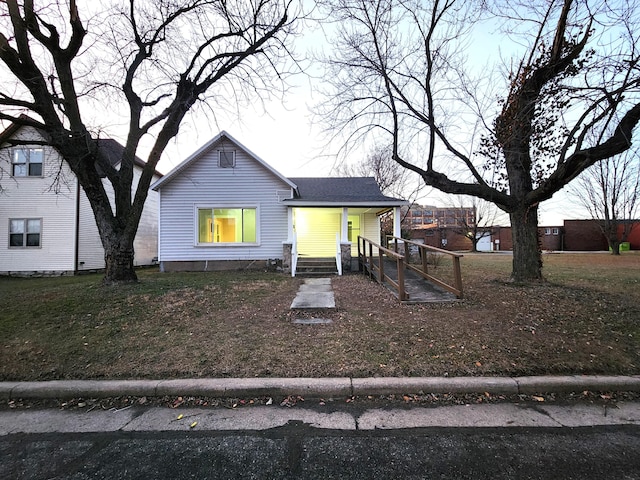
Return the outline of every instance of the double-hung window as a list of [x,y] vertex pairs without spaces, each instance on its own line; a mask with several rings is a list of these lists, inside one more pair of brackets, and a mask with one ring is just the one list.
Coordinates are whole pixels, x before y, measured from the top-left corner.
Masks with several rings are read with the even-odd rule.
[[41,247],[41,219],[11,219],[9,229],[9,247]]
[[22,177],[33,176],[38,177],[42,176],[43,168],[43,148],[15,148],[12,152],[12,175],[16,177]]
[[197,241],[198,245],[217,244],[257,244],[257,208],[253,207],[231,208],[203,208],[199,207],[197,210],[197,221],[198,225],[197,236]]

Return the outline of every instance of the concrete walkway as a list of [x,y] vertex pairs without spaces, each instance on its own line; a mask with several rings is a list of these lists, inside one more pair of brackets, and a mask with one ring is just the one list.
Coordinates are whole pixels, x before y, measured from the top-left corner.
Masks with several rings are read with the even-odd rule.
[[335,300],[330,278],[307,278],[301,286],[290,307],[292,309],[335,309]]

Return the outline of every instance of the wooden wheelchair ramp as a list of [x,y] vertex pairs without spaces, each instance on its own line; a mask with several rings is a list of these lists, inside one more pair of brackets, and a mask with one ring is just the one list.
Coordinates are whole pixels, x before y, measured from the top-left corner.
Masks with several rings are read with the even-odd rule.
[[[389,288],[400,301],[407,303],[420,303],[451,302],[462,298],[463,294],[460,261],[462,255],[393,236],[388,248],[375,243],[363,237],[358,237],[358,266],[360,271]],[[451,267],[448,281],[436,276],[438,269],[434,258],[444,256],[450,260]]]
[[[428,303],[453,302],[458,300],[456,295],[430,282],[414,272],[410,270],[406,270],[404,276],[405,289],[407,298],[402,302],[407,303]],[[398,277],[397,273],[396,262],[389,259],[384,259],[385,267],[385,280],[381,283],[389,288],[394,295],[399,299],[399,293],[393,284],[389,282],[389,278],[397,283]],[[375,279],[379,282],[379,277]]]

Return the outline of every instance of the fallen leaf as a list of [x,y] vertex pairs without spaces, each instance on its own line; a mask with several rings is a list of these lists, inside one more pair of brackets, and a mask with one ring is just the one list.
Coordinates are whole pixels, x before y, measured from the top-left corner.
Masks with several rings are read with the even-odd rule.
[[534,396],[536,395],[532,396],[533,399],[539,402],[544,402],[545,400],[544,398],[540,396]]

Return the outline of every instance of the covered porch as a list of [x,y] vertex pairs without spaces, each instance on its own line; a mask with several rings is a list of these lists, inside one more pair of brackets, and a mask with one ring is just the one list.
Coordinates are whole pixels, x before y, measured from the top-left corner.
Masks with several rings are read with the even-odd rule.
[[320,259],[324,262],[334,262],[336,267],[331,273],[340,275],[351,268],[351,258],[357,256],[357,237],[365,234],[370,238],[380,239],[381,232],[380,215],[393,212],[393,234],[400,237],[401,207],[408,204],[405,200],[384,196],[373,177],[344,177],[306,178],[289,178],[294,185],[292,198],[283,199],[283,203],[287,205],[288,227],[287,239],[284,243],[284,267],[290,269],[292,276],[296,275],[299,259]]
[[[333,263],[336,269],[331,272],[339,275],[351,269],[351,259],[358,256],[358,236],[381,239],[381,215],[391,213],[393,220],[393,236],[400,236],[401,208],[362,207],[288,207],[288,238],[285,244],[285,259],[289,249],[290,251],[292,277],[296,275],[299,265],[321,264],[326,266]],[[322,271],[320,267],[315,270]]]

